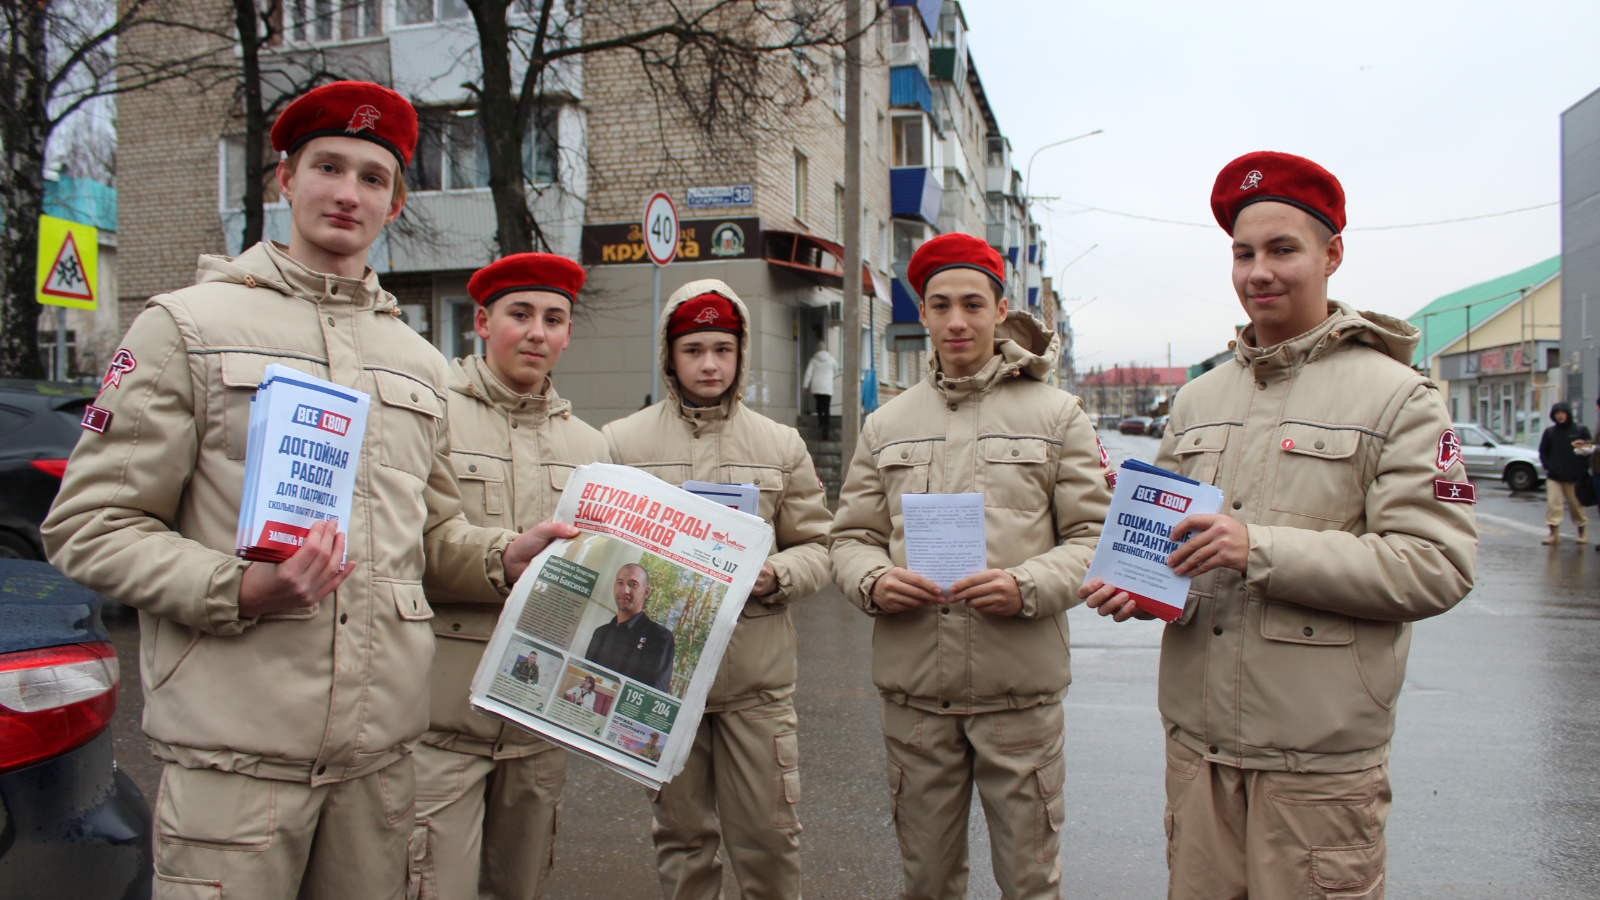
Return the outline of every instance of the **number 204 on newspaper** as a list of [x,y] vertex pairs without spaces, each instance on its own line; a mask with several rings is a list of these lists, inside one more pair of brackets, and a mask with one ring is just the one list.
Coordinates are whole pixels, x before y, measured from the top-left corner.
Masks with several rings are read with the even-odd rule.
[[1111,506],[1085,580],[1098,579],[1129,594],[1139,609],[1170,623],[1183,614],[1191,578],[1178,575],[1164,562],[1178,545],[1169,538],[1174,527],[1188,515],[1218,513],[1224,500],[1221,490],[1132,459],[1121,464]]

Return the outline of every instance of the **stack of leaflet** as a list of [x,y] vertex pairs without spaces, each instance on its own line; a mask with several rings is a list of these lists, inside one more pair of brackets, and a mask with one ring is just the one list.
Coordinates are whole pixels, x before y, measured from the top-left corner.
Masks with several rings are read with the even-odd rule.
[[1085,581],[1100,577],[1106,584],[1128,593],[1138,608],[1169,623],[1182,616],[1191,578],[1178,575],[1164,562],[1178,545],[1169,538],[1173,527],[1188,515],[1219,513],[1224,497],[1219,489],[1131,459],[1121,464],[1111,505]]
[[250,560],[280,562],[295,554],[316,522],[329,519],[345,524],[348,520],[371,396],[274,363],[267,367],[251,407],[244,483],[236,540],[236,554]]

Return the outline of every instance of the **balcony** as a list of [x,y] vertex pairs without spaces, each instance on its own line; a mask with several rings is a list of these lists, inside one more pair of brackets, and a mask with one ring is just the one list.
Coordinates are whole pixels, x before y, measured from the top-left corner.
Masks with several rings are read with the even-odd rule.
[[956,47],[935,47],[930,49],[929,66],[929,74],[932,79],[955,84],[959,90],[965,91],[966,73],[966,55]]
[[942,0],[891,0],[889,7],[913,7],[922,19],[923,28],[928,35],[937,31],[939,18],[942,7]]
[[891,212],[892,217],[916,219],[929,224],[937,224],[944,192],[939,180],[930,168],[898,168],[890,170]]
[[892,323],[916,323],[920,321],[918,306],[918,299],[902,278],[896,277],[892,282],[891,290],[892,298]]
[[890,106],[901,108],[918,108],[929,116],[933,115],[933,98],[931,88],[927,79],[919,69],[913,66],[901,66],[890,69],[891,86]]

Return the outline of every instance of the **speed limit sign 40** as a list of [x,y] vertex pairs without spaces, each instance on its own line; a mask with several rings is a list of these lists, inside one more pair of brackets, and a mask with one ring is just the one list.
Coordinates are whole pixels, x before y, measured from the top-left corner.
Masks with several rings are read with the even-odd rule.
[[674,260],[678,246],[678,218],[674,204],[665,192],[655,192],[649,199],[646,206],[644,220],[644,241],[648,255],[656,266],[665,266]]

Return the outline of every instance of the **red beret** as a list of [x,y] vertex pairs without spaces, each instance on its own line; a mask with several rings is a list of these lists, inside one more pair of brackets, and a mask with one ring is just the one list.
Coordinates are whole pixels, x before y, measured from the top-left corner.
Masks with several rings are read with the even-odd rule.
[[1346,223],[1344,192],[1338,180],[1328,171],[1308,159],[1284,153],[1262,151],[1244,155],[1232,161],[1221,170],[1213,187],[1211,204],[1215,219],[1230,236],[1239,213],[1245,206],[1262,201],[1282,202],[1299,208],[1316,218],[1336,233],[1341,233]]
[[291,155],[312,139],[328,136],[344,136],[362,138],[378,144],[394,154],[403,166],[409,165],[418,137],[417,115],[411,104],[396,92],[372,83],[351,81],[339,81],[315,88],[292,102],[278,117],[271,130],[272,149]]
[[923,243],[913,255],[908,267],[907,276],[912,287],[919,297],[923,296],[926,283],[934,275],[950,268],[971,268],[987,274],[1004,289],[1005,271],[999,253],[982,239],[963,233],[950,233],[935,237]]
[[669,319],[667,330],[668,343],[683,335],[705,331],[721,331],[739,336],[742,330],[740,315],[731,300],[718,293],[706,292],[685,301],[674,310]]
[[470,278],[467,289],[470,296],[480,305],[485,305],[509,293],[521,291],[546,291],[559,294],[574,302],[587,277],[581,266],[567,258],[552,254],[528,252],[507,256],[479,270]]

